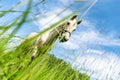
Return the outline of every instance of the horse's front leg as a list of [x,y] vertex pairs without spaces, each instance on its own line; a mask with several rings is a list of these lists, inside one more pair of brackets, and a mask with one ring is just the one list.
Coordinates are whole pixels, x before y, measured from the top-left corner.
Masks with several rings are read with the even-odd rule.
[[37,45],[36,47],[35,45],[32,51],[32,53],[31,60],[33,60],[34,59],[38,51]]

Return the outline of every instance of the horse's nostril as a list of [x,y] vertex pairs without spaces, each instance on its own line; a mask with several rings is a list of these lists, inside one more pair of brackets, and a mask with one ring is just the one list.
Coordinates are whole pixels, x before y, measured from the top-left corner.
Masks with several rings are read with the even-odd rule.
[[70,39],[64,38],[64,41],[68,41]]
[[67,22],[67,25],[70,25],[70,22]]
[[65,42],[69,40],[69,38],[68,38],[64,36],[64,38],[63,36],[61,40],[60,38],[60,42]]

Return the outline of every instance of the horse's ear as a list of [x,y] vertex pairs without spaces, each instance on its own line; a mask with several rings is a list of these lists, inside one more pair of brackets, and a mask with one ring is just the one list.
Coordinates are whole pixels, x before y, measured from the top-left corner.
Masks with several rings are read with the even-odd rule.
[[73,20],[79,15],[75,15],[70,19]]
[[78,26],[82,21],[83,20],[80,20],[77,22]]

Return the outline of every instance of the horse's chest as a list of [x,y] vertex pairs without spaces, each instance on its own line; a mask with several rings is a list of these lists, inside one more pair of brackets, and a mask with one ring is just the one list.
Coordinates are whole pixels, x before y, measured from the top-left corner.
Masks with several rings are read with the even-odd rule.
[[41,45],[45,43],[45,41],[46,43],[49,38],[50,33],[48,32],[46,32],[46,33],[37,38],[35,42],[37,42],[38,45]]
[[45,42],[49,39],[50,33],[51,32],[48,32],[44,34],[41,36],[42,41]]

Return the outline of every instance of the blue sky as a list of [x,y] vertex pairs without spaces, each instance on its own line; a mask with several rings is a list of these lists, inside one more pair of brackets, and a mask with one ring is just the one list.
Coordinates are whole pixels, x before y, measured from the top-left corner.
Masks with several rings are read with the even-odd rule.
[[101,27],[99,27],[97,28],[105,27],[105,28],[107,32],[107,33],[113,31],[111,32],[115,32],[115,36],[116,34],[118,38],[119,34],[118,34],[120,29],[119,26],[120,26],[119,22],[120,18],[119,13],[120,15],[120,8],[118,7],[120,7],[119,3],[120,1],[118,0],[111,0],[107,1],[109,0],[103,1],[102,0],[98,1],[94,6],[93,9],[91,9],[87,15],[90,17],[88,18],[91,18],[96,19],[98,23]]
[[[77,66],[78,69],[81,68],[83,69],[79,71],[85,72],[88,71],[87,73],[91,75],[92,72],[95,72],[92,76],[91,80],[96,80],[96,78],[99,80],[106,80],[106,76],[108,76],[108,79],[111,78],[114,80],[120,80],[120,68],[119,70],[120,64],[120,33],[119,35],[120,27],[119,28],[120,24],[119,25],[120,17],[120,9],[119,0],[98,0],[96,3],[82,19],[83,19],[83,24],[79,25],[76,32],[72,33],[72,35],[69,41],[65,43],[59,43],[59,41],[58,40],[55,44],[55,48],[50,52],[58,57],[63,59],[68,62],[73,64],[72,65],[73,67]],[[47,0],[46,4],[40,5],[35,8],[32,9],[33,13],[30,17],[36,17],[45,16],[43,17],[42,17],[38,20],[30,23],[24,24],[17,34],[16,35],[23,37],[32,32],[38,32],[40,31],[59,20],[70,13],[75,9],[85,4],[77,4],[73,6],[75,7],[70,8],[65,12],[55,18],[54,20],[50,21],[52,19],[56,16],[56,14],[63,10],[63,9],[74,1],[76,0],[74,0],[68,1],[70,0]],[[0,2],[0,6],[3,6],[0,10],[2,9],[6,9],[10,8],[9,6],[11,6],[17,3],[17,0],[13,0],[11,1],[7,0],[3,0]],[[20,14],[16,13],[13,14],[11,13],[0,19],[0,24],[11,21],[11,19],[13,19]],[[23,10],[24,10],[25,6],[26,5],[22,5],[16,9]],[[34,0],[34,4],[35,3],[39,2],[39,0]],[[50,23],[46,25],[45,25],[48,21]],[[5,4],[8,6],[4,6]]]
[[[115,39],[120,39],[120,35],[119,33],[120,29],[119,25],[120,26],[119,22],[120,20],[120,15],[119,17],[120,12],[120,8],[118,7],[120,7],[119,3],[120,1],[118,0],[107,0],[105,1],[101,0],[97,2],[94,6],[89,12],[87,15],[88,19],[92,19],[90,20],[93,21],[97,23],[97,24],[96,28],[100,31],[103,30],[102,33],[102,34],[106,35],[107,38],[108,34],[112,34]],[[112,47],[111,45],[111,49],[109,49],[117,53],[118,54],[120,54],[119,51],[120,53],[120,48],[119,46],[115,47],[117,46]],[[103,46],[101,47],[105,48],[107,47]],[[109,45],[108,48],[110,48]]]

